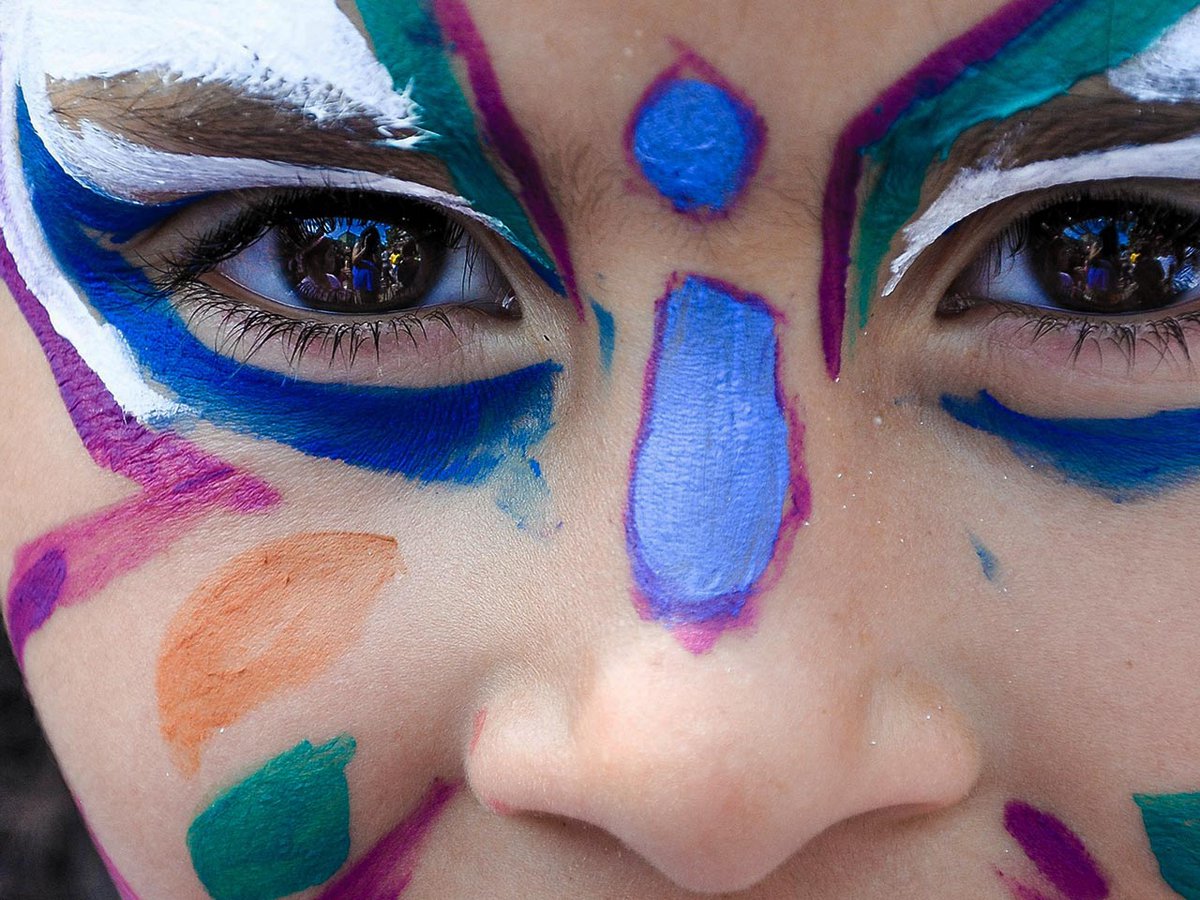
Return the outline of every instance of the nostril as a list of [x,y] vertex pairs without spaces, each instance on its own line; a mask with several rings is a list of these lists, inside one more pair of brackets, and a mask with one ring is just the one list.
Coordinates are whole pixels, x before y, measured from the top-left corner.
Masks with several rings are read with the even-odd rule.
[[781,672],[772,654],[739,659],[714,655],[695,658],[660,631],[654,638],[594,658],[574,691],[556,694],[537,684],[525,695],[491,697],[465,764],[471,788],[496,814],[598,828],[681,888],[704,893],[743,890],[759,883],[834,825],[870,812],[911,816],[956,803],[970,793],[980,767],[970,732],[947,698],[917,676],[843,673],[833,678],[828,658]]

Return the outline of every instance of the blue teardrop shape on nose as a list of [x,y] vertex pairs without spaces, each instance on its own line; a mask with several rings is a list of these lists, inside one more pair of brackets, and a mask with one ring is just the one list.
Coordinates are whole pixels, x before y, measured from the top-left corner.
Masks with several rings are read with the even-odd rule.
[[626,526],[627,546],[637,590],[653,618],[678,624],[706,622],[719,617],[736,617],[771,562],[783,526],[790,481],[789,430],[777,382],[777,343],[774,317],[764,301],[750,295],[739,295],[724,284],[691,275],[658,303],[654,345],[646,376],[643,417],[634,452]]

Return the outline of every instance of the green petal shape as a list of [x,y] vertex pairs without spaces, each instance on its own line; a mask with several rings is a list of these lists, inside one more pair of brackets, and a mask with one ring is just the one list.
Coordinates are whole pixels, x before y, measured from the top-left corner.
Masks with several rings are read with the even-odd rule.
[[307,740],[266,763],[261,769],[221,793],[191,824],[186,839],[196,874],[214,900],[273,900],[327,881],[349,857],[349,788],[343,771],[355,753],[355,741],[350,735],[342,735],[317,748]]

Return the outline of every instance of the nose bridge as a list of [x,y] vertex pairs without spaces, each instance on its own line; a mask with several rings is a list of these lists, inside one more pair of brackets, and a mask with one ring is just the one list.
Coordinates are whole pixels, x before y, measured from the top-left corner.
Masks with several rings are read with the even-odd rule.
[[510,814],[549,814],[577,820],[605,830],[680,886],[701,891],[737,890],[757,883],[831,825],[872,810],[896,807],[942,807],[968,794],[979,769],[970,735],[947,700],[929,683],[906,670],[882,670],[871,653],[847,654],[839,625],[813,626],[801,644],[783,634],[765,632],[727,637],[709,654],[694,656],[661,630],[645,627],[596,652],[583,674],[578,669],[563,682],[575,687],[549,697],[544,684],[528,692],[516,687],[493,706],[467,766],[470,783],[489,805]]

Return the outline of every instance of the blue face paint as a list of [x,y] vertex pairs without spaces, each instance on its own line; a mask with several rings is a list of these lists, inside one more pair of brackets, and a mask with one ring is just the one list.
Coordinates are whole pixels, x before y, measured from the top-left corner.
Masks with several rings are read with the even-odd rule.
[[722,284],[691,275],[658,302],[654,345],[646,376],[642,423],[634,450],[626,521],[627,545],[639,600],[651,617],[673,624],[695,624],[736,617],[765,573],[785,529],[807,511],[807,488],[798,464],[794,473],[787,417],[777,379],[778,351],[774,316],[761,298],[739,294]]
[[999,576],[999,562],[997,558],[983,543],[977,536],[971,533],[970,538],[973,549],[979,561],[983,575],[990,582],[996,581]]
[[601,305],[593,300],[591,305],[597,321],[601,365],[606,373],[611,372],[613,354],[615,347],[615,321],[613,315]]
[[1200,410],[1175,410],[1135,419],[1038,419],[1006,408],[985,391],[970,399],[945,395],[940,402],[944,410],[959,422],[1003,439],[1018,458],[1029,464],[1053,468],[1067,482],[1095,491],[1117,502],[1141,499],[1156,493],[1188,484],[1200,477]]
[[[702,60],[689,53],[681,61],[655,80],[639,103],[626,134],[628,154],[647,181],[681,213],[706,216],[726,214],[759,166],[766,128],[753,109]],[[699,70],[699,77],[684,74],[687,69]]]
[[479,484],[501,468],[518,470],[529,481],[531,452],[552,427],[553,386],[561,367],[549,360],[493,379],[451,386],[414,389],[306,382],[244,364],[210,350],[188,330],[182,317],[138,268],[119,253],[98,244],[93,232],[126,237],[172,212],[116,200],[89,190],[64,172],[39,139],[22,104],[19,110],[22,158],[33,206],[64,274],[78,284],[95,309],[124,336],[148,376],[177,395],[181,402],[208,422],[237,432],[280,442],[308,454],[423,481]]

